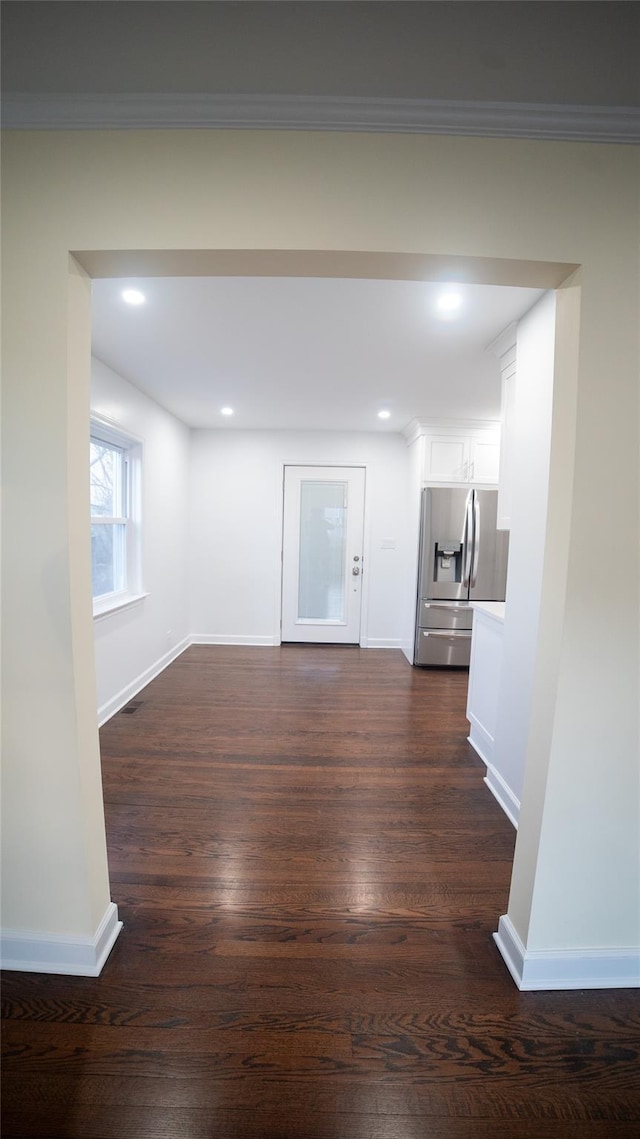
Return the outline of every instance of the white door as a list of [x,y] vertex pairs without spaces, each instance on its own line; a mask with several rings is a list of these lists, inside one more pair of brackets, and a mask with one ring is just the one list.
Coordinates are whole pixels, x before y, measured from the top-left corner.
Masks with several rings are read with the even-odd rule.
[[363,573],[363,537],[365,468],[285,466],[284,479],[283,568],[282,593],[282,641],[358,644],[360,637],[361,586]]

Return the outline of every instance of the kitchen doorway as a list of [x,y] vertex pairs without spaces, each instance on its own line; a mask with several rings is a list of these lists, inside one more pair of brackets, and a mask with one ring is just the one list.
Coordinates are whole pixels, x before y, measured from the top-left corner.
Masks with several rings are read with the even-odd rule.
[[[554,467],[552,533],[555,539],[547,546],[548,574],[553,581],[562,576],[568,557],[568,527],[557,526],[567,515],[571,505],[576,387],[579,301],[579,283],[573,276],[575,266],[561,263],[453,257],[447,259],[447,275],[479,283],[558,289],[556,330],[557,360],[554,381],[563,399],[559,436],[563,436],[563,461]],[[285,252],[261,251],[239,251],[236,269],[247,275],[334,276],[352,275],[358,279],[369,278],[415,280],[437,280],[444,270],[438,257],[406,254],[392,257],[382,254],[351,253],[314,255],[313,251],[289,251]],[[210,250],[201,253],[194,263],[193,251],[106,253],[99,250],[74,254],[84,271],[92,278],[115,276],[192,276],[195,269],[208,276],[227,275],[236,263],[234,257],[227,249],[222,253]],[[72,387],[77,377],[77,388],[81,391],[86,378],[80,367],[83,356],[73,357],[69,380]],[[71,310],[69,336],[81,335],[86,310]],[[519,878],[511,883],[515,899],[527,905],[526,886],[521,868]],[[543,646],[553,665],[557,659],[556,645],[547,640]],[[410,581],[407,596],[415,597]],[[539,778],[545,780],[545,769]],[[276,569],[276,582],[281,577]],[[535,829],[537,818],[530,825]]]

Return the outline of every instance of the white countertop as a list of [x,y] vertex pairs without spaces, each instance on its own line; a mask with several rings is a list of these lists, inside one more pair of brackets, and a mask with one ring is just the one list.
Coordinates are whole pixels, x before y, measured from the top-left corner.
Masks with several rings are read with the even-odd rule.
[[504,615],[506,606],[506,602],[488,601],[483,602],[471,602],[472,608],[480,614],[502,623],[504,622]]

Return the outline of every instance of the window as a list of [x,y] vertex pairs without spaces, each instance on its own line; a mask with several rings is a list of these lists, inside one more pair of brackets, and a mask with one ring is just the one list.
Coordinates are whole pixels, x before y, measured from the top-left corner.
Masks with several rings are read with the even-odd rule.
[[104,421],[92,420],[90,444],[91,557],[94,615],[99,615],[142,598],[140,578],[140,551],[139,486],[140,482],[141,448],[139,443]]

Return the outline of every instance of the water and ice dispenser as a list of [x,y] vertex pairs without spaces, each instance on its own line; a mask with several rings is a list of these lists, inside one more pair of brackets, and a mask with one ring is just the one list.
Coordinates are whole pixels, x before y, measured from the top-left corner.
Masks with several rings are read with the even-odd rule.
[[433,577],[435,582],[462,582],[462,542],[435,542],[434,572]]

